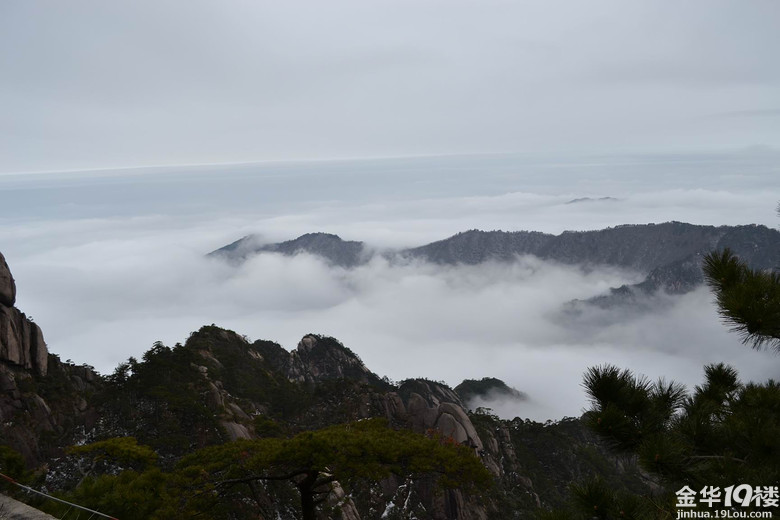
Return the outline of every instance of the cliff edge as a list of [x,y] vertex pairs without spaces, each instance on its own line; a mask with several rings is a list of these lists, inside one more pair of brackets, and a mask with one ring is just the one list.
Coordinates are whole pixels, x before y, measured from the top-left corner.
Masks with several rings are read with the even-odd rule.
[[33,370],[40,375],[46,375],[48,368],[48,351],[41,329],[24,314],[15,307],[16,295],[16,288],[14,279],[3,255],[0,252],[0,362],[22,367],[28,370]]

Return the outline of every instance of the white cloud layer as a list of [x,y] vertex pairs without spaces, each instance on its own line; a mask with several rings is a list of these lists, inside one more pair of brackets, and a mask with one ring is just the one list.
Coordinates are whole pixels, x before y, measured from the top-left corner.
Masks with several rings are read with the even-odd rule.
[[652,377],[671,376],[692,385],[698,381],[703,362],[727,360],[734,363],[746,376],[760,378],[774,375],[779,360],[765,353],[748,352],[719,324],[705,288],[641,316],[617,316],[598,327],[562,319],[559,306],[575,298],[585,298],[626,282],[637,281],[636,274],[604,269],[586,272],[571,266],[556,266],[527,256],[510,265],[494,264],[442,268],[428,264],[391,265],[380,259],[350,271],[326,266],[321,260],[303,254],[292,258],[274,254],[259,255],[237,269],[182,249],[166,250],[163,243],[113,240],[45,253],[39,265],[32,261],[20,269],[23,293],[45,296],[45,300],[19,304],[34,311],[56,352],[95,364],[104,372],[129,355],[138,355],[158,339],[170,344],[184,340],[188,332],[212,322],[258,339],[273,339],[292,349],[305,332],[333,335],[356,351],[371,370],[395,379],[424,376],[457,385],[464,378],[498,377],[531,395],[529,403],[520,403],[513,413],[538,419],[579,414],[585,402],[579,382],[586,366],[607,362],[636,369]]
[[[609,362],[654,377],[666,376],[692,385],[700,382],[703,363],[730,361],[747,378],[764,379],[777,374],[780,356],[747,350],[719,321],[706,288],[679,298],[660,299],[651,312],[638,315],[593,311],[577,319],[565,318],[560,307],[574,298],[586,298],[640,279],[640,274],[605,268],[590,271],[523,258],[512,264],[446,267],[415,263],[393,266],[380,258],[351,271],[330,267],[310,256],[261,255],[235,269],[203,254],[253,231],[270,241],[288,239],[309,231],[330,231],[380,247],[419,245],[469,228],[542,230],[591,229],[610,225],[678,220],[704,224],[776,223],[775,208],[780,192],[774,163],[738,154],[689,160],[605,158],[592,162],[493,158],[454,158],[265,166],[253,172],[248,165],[235,171],[116,172],[53,177],[0,177],[0,243],[18,283],[18,306],[38,321],[53,352],[108,372],[129,356],[139,356],[157,340],[173,345],[204,324],[214,323],[257,339],[274,339],[290,350],[306,332],[333,335],[358,353],[371,370],[394,379],[423,376],[456,385],[465,378],[497,377],[530,395],[529,402],[495,405],[502,414],[544,419],[579,414],[586,403],[580,377],[588,366]],[[604,196],[617,200],[568,202],[576,198]]]

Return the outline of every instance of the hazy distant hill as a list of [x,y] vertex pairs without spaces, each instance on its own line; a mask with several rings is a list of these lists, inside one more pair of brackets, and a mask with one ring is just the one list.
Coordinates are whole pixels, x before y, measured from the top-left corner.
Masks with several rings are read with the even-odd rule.
[[345,241],[336,235],[325,233],[307,233],[295,239],[279,243],[267,244],[261,244],[258,237],[254,235],[249,235],[210,253],[209,255],[222,257],[231,261],[240,262],[255,254],[271,252],[280,253],[286,255],[294,255],[300,253],[308,253],[323,257],[331,264],[342,267],[354,267],[366,261],[368,257],[363,242],[351,241]]
[[[660,224],[626,225],[594,231],[567,231],[557,235],[531,231],[510,232],[470,230],[423,246],[386,253],[391,258],[413,259],[448,265],[463,264],[474,265],[490,261],[512,262],[520,255],[529,255],[566,264],[593,266],[601,265],[627,268],[646,275],[645,281],[633,286],[624,286],[593,300],[602,305],[608,305],[616,298],[623,298],[636,292],[649,293],[662,289],[675,295],[688,292],[703,282],[700,265],[703,255],[713,250],[729,248],[756,269],[775,269],[780,255],[780,232],[761,225],[723,226],[706,226],[675,222]],[[274,244],[259,244],[252,235],[210,253],[234,261],[242,261],[252,255],[269,251],[290,255],[303,252],[323,257],[331,264],[347,268],[358,266],[370,260],[372,253],[363,242],[345,241],[334,234],[310,233],[290,241]]]

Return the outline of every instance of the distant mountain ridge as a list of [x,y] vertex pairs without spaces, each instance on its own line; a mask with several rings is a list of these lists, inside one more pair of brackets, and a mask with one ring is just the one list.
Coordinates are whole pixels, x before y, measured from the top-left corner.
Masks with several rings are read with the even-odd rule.
[[568,264],[606,265],[623,267],[650,274],[653,269],[685,260],[692,256],[727,246],[757,268],[772,268],[780,252],[780,232],[760,225],[732,226],[705,226],[674,222],[661,224],[625,225],[594,231],[566,231],[558,235],[524,231],[513,232],[472,230],[460,233],[444,240],[404,251],[403,254],[441,264],[475,264],[494,260],[508,261],[519,255],[530,254],[542,259]]
[[[661,290],[674,294],[681,294],[692,290],[703,282],[700,265],[703,255],[711,251],[729,248],[752,267],[758,269],[775,269],[780,255],[780,232],[762,225],[708,226],[674,222],[660,224],[624,225],[593,231],[566,231],[558,235],[532,231],[492,231],[470,230],[423,246],[382,253],[391,260],[410,259],[445,265],[475,265],[490,261],[509,262],[524,254],[569,265],[610,266],[632,269],[647,276],[642,283],[613,290],[615,297],[636,292],[649,293]],[[335,234],[309,233],[291,241],[258,245],[256,236],[248,236],[209,254],[239,263],[255,254],[275,252],[287,255],[306,253],[320,256],[333,265],[350,268],[365,264],[375,254],[363,242],[343,240]],[[609,303],[601,297],[600,304]]]
[[212,252],[208,255],[221,257],[234,262],[241,262],[254,255],[262,253],[279,253],[290,256],[303,252],[313,254],[324,258],[332,265],[349,268],[354,267],[369,260],[364,242],[344,241],[337,235],[325,233],[307,233],[295,239],[279,243],[265,244],[259,243],[259,237],[252,235],[246,236],[234,242]]

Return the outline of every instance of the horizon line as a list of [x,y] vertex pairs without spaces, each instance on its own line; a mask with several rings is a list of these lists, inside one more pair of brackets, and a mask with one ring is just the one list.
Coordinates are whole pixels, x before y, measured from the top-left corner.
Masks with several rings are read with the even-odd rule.
[[709,148],[668,149],[651,151],[627,150],[606,151],[602,150],[582,151],[573,151],[527,150],[449,153],[438,153],[398,155],[355,156],[310,158],[266,159],[239,161],[192,163],[151,164],[128,166],[105,166],[85,168],[77,168],[15,171],[0,172],[0,177],[10,176],[31,175],[132,171],[160,169],[220,167],[259,165],[313,163],[324,162],[352,162],[376,160],[391,160],[460,157],[498,156],[519,155],[552,155],[556,154],[569,155],[613,155],[617,156],[632,154],[649,155],[667,153],[732,153],[747,152],[756,148],[773,152],[779,152],[776,148],[769,146],[754,145],[716,150]]

